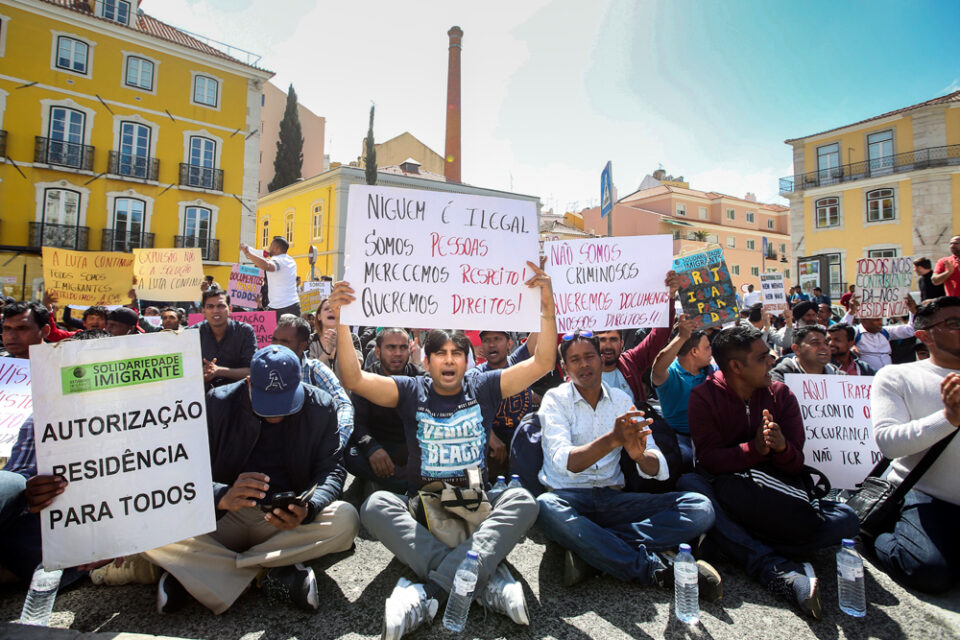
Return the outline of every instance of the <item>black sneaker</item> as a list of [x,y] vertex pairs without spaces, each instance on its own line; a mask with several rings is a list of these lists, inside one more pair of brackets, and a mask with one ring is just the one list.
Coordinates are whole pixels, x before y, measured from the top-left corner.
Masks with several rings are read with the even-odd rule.
[[183,586],[173,575],[165,571],[158,581],[157,596],[157,609],[158,613],[165,614],[173,613],[181,609],[189,602],[190,598],[189,594]]
[[[723,595],[722,579],[718,571],[710,564],[702,560],[696,560],[698,572],[698,591],[699,599],[708,603],[712,603],[721,599]],[[666,589],[674,588],[674,574],[671,558],[666,566],[655,571],[654,580],[657,586]]]
[[563,569],[563,587],[571,587],[593,576],[600,574],[598,570],[586,562],[571,550],[565,550]]
[[779,572],[767,585],[768,590],[789,600],[796,603],[799,609],[816,620],[821,619],[822,609],[818,580],[813,574],[812,567],[805,563],[803,574],[797,571]]
[[291,602],[299,608],[309,612],[316,612],[319,607],[319,599],[317,582],[312,567],[298,563],[294,565],[269,569],[264,578],[261,587],[264,594],[268,599],[274,602]]

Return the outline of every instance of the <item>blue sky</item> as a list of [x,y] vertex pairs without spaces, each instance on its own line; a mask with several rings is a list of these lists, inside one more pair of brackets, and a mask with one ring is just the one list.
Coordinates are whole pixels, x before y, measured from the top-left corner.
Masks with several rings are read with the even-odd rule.
[[644,175],[662,165],[670,174],[686,176],[693,187],[741,196],[751,190],[763,200],[778,203],[777,178],[791,173],[791,151],[783,140],[825,130],[960,89],[960,3],[955,0],[884,2],[673,1],[491,0],[482,3],[441,0],[338,2],[287,0],[143,0],[143,10],[167,22],[263,55],[262,65],[278,73],[273,82],[285,89],[292,81],[304,105],[327,119],[326,151],[334,161],[348,162],[360,154],[371,100],[377,104],[376,138],[381,141],[407,130],[443,154],[447,29],[455,23],[463,28],[463,180],[472,184],[539,195],[547,208],[569,209],[599,201],[599,172],[612,159],[616,185],[621,196],[635,189]]

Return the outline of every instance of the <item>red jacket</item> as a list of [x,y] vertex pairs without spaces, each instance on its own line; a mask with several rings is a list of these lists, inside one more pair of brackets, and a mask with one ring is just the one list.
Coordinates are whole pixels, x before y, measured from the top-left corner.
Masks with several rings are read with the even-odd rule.
[[[689,421],[691,436],[695,447],[697,463],[710,473],[723,474],[743,471],[768,461],[787,474],[799,474],[804,464],[803,448],[805,436],[799,405],[794,395],[785,384],[774,381],[770,387],[756,390],[749,401],[749,414],[745,402],[726,385],[722,372],[714,371],[704,382],[692,390],[689,402]],[[761,454],[755,449],[754,440],[763,420],[762,411],[768,409],[786,439],[786,449],[780,453]]]
[[671,297],[669,305],[669,327],[653,329],[648,334],[639,344],[628,351],[622,353],[617,363],[617,368],[624,377],[631,389],[636,403],[639,404],[647,401],[648,394],[643,383],[642,376],[652,365],[659,352],[664,349],[669,342],[673,326],[675,322],[675,308]]

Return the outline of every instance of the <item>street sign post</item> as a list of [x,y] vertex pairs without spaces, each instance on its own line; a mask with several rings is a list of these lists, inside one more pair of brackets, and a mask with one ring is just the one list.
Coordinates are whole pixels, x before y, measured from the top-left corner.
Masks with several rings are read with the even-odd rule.
[[612,238],[612,213],[615,197],[612,179],[612,162],[608,160],[601,174],[601,218],[607,217],[608,227],[608,236]]
[[312,282],[315,277],[315,265],[317,257],[317,251],[315,245],[310,245],[308,253],[308,260],[310,265],[311,273],[310,277]]

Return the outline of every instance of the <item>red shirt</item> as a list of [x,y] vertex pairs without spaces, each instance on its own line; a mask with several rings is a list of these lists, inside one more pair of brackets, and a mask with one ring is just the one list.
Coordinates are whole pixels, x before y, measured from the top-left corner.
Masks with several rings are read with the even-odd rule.
[[951,255],[940,259],[935,266],[934,273],[939,274],[947,271],[947,265],[949,261],[953,261],[955,267],[953,272],[947,280],[943,284],[947,296],[956,296],[960,295],[960,265],[957,260],[956,256]]
[[853,295],[852,292],[848,291],[842,295],[840,299],[840,303],[844,308],[849,309],[849,304],[851,299]]

